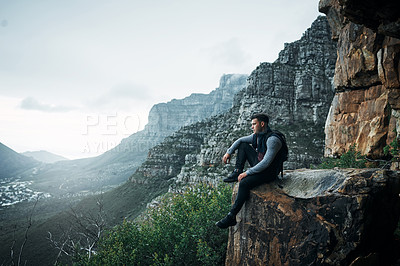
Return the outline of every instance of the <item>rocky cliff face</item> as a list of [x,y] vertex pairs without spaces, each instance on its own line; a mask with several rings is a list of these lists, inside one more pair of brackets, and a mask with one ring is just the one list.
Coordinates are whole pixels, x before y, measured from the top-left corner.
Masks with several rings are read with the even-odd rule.
[[[287,136],[290,149],[289,162],[285,165],[286,169],[308,167],[314,163],[319,163],[323,156],[324,128],[325,120],[334,94],[332,82],[336,57],[336,43],[331,40],[329,26],[325,17],[319,17],[303,35],[302,39],[290,44],[286,44],[275,63],[263,63],[255,69],[249,77],[247,86],[235,96],[233,107],[227,112],[195,124],[189,125],[175,133],[173,138],[168,138],[150,151],[146,161],[131,178],[132,182],[139,183],[151,177],[161,180],[173,180],[172,186],[185,185],[192,182],[218,182],[231,171],[234,161],[228,166],[222,165],[221,158],[233,141],[241,136],[251,134],[249,117],[256,112],[267,112],[271,118],[271,127],[282,130]],[[188,148],[193,142],[195,146]]]
[[273,63],[263,63],[255,69],[249,78],[249,84],[246,88],[236,99],[235,105],[239,106],[240,111],[239,118],[239,125],[245,123],[247,127],[250,114],[256,111],[265,111],[271,116],[271,122],[277,125],[298,125],[302,123],[308,123],[316,125],[324,125],[326,116],[333,94],[333,89],[331,84],[334,71],[334,66],[336,58],[336,43],[330,40],[330,31],[327,23],[325,17],[319,17],[303,35],[301,39],[293,43],[285,44],[285,48],[281,51],[277,60]]
[[167,138],[162,142],[151,149],[146,160],[138,169],[130,179],[133,183],[144,183],[153,182],[154,180],[167,181],[179,173],[187,155],[198,152],[205,136],[206,126],[204,122],[196,123],[196,127],[192,126],[184,127]]
[[217,89],[208,94],[203,94],[195,93],[183,99],[179,100],[174,99],[167,103],[162,103],[154,105],[149,113],[148,122],[144,130],[146,132],[152,132],[160,135],[161,137],[160,141],[167,136],[168,136],[183,126],[189,125],[202,120],[219,114],[230,109],[232,106],[234,95],[246,86],[246,82],[248,75],[233,74],[229,75],[223,75],[220,80],[220,84]]
[[119,146],[103,155],[109,160],[110,157],[118,157],[114,161],[123,162],[135,160],[139,165],[145,160],[148,150],[156,145],[182,127],[222,113],[232,107],[234,95],[246,86],[248,75],[242,74],[226,74],[221,77],[219,87],[208,94],[203,94],[195,93],[183,99],[174,99],[166,103],[161,103],[154,105],[150,111],[148,118],[148,123],[143,130],[138,132],[123,140]]
[[99,165],[103,165],[110,161],[117,163],[135,163],[134,167],[129,169],[131,173],[146,159],[149,149],[160,143],[167,137],[182,127],[202,120],[209,117],[217,115],[227,110],[232,107],[234,95],[246,86],[246,82],[248,75],[240,74],[226,74],[221,77],[219,87],[208,94],[195,93],[183,99],[174,99],[169,102],[156,104],[151,108],[148,119],[148,123],[143,130],[133,134],[127,138],[122,140],[116,148],[111,150],[100,156]]
[[285,48],[280,52],[279,57],[274,63],[263,63],[249,76],[249,86],[236,98],[235,104],[238,108],[238,117],[237,124],[243,129],[248,127],[248,120],[251,113],[263,111],[270,115],[271,126],[286,132],[291,152],[287,168],[309,167],[313,163],[319,163],[322,156],[323,142],[321,138],[326,118],[333,95],[332,80],[334,69],[334,63],[336,59],[336,43],[332,41],[328,35],[330,31],[325,18],[320,16],[303,35],[300,40],[289,44],[285,44]]
[[[333,0],[321,0],[319,4],[320,11],[326,14],[332,28],[333,38],[338,39],[338,47],[334,83],[336,92],[326,124],[326,143],[325,156],[339,156],[349,149],[350,145],[355,144],[360,152],[372,158],[383,158],[383,147],[400,135],[400,71],[399,67],[400,57],[400,16],[398,11],[400,6],[399,1],[369,1],[347,0],[343,1]],[[396,128],[397,135],[393,132]]]
[[400,176],[399,172],[377,170],[375,169],[365,170],[348,169],[344,170],[310,170],[289,172],[280,183],[267,184],[254,189],[238,216],[238,224],[229,229],[229,240],[226,261],[226,265],[391,265],[397,259],[399,246],[395,244],[393,235],[400,213]]
[[[219,87],[208,94],[203,94],[195,93],[183,99],[174,99],[166,103],[161,103],[154,105],[150,111],[148,118],[148,123],[143,130],[133,134],[127,138],[121,141],[120,145],[101,156],[100,164],[104,164],[104,161],[112,161],[120,163],[130,162],[134,161],[137,168],[146,158],[148,150],[156,145],[182,127],[202,120],[209,117],[217,115],[231,108],[233,103],[234,95],[246,86],[248,75],[242,74],[225,74],[220,79]],[[130,169],[131,173],[134,170]]]
[[229,170],[219,171],[213,171],[217,168],[221,168],[221,158],[233,141],[241,136],[251,134],[249,119],[254,112],[265,112],[270,115],[271,127],[280,130],[286,134],[290,151],[289,160],[285,167],[293,169],[304,167],[319,163],[323,155],[323,132],[325,121],[333,95],[332,80],[336,55],[336,44],[331,40],[329,27],[325,17],[319,17],[303,35],[301,39],[293,43],[285,44],[285,48],[280,52],[279,57],[274,63],[263,63],[256,68],[248,78],[248,86],[236,95],[233,108],[227,113],[216,118],[209,122],[209,132],[201,148],[200,154],[187,156],[186,164],[178,177],[178,181],[184,183],[197,178],[209,180],[226,174]]

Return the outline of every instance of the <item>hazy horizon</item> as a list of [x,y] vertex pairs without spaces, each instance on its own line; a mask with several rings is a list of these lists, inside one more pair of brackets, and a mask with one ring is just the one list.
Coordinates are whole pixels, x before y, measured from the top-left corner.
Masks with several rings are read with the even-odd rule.
[[96,156],[117,145],[124,138],[144,128],[150,108],[155,104],[186,97],[193,93],[208,93],[218,87],[220,77],[224,74],[249,74],[262,62],[274,62],[285,44],[300,39],[304,32],[318,16],[318,1],[254,1],[245,3],[240,1],[156,1],[148,2],[123,0],[111,2],[107,1],[17,1],[5,0],[0,3],[0,35],[4,41],[0,43],[0,54],[3,59],[0,63],[0,119],[2,126],[0,142],[18,152],[44,150],[71,159]]

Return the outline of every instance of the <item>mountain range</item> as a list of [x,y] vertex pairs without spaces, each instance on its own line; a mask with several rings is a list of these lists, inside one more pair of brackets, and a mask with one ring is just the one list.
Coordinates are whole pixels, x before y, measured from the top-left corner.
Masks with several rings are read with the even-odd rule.
[[[262,63],[249,75],[232,75],[221,78],[220,87],[208,96],[194,94],[182,100],[173,100],[168,103],[154,106],[149,115],[149,123],[144,130],[133,135],[122,141],[120,146],[96,158],[60,162],[40,167],[29,177],[36,181],[32,184],[35,189],[51,190],[56,201],[59,197],[70,197],[75,200],[73,208],[83,215],[97,209],[100,203],[110,225],[117,224],[126,219],[134,219],[150,204],[165,193],[198,182],[218,182],[232,170],[232,165],[224,166],[221,162],[221,157],[232,142],[239,137],[250,133],[249,116],[255,112],[266,112],[270,115],[272,128],[278,129],[286,134],[290,151],[289,160],[285,165],[285,170],[306,167],[320,162],[323,155],[324,125],[334,93],[332,85],[336,58],[336,43],[331,40],[329,26],[325,17],[319,17],[298,41],[286,45],[274,63]],[[68,227],[68,216],[63,212],[57,213],[53,210],[47,213],[48,219],[42,219],[31,232],[32,238],[37,239],[51,231],[55,234],[62,235],[59,228]],[[30,251],[29,261],[33,263],[48,259],[50,250],[34,249]],[[76,202],[77,195],[95,194],[105,189],[109,190]],[[42,203],[40,212],[45,213],[46,203]],[[60,211],[66,209],[65,204],[59,204]],[[229,85],[237,89],[222,90]],[[210,101],[216,98],[221,106]],[[207,115],[200,117],[196,110]],[[230,102],[223,100],[230,98]]]
[[165,138],[181,127],[220,113],[229,109],[232,105],[234,95],[245,86],[248,75],[242,74],[226,74],[221,77],[219,86],[208,94],[195,93],[183,99],[174,99],[166,103],[161,103],[154,105],[149,114],[149,122],[142,131],[132,134],[113,149],[97,157],[74,160],[65,160],[65,158],[56,157],[46,152],[25,153],[25,155],[34,156],[40,161],[53,162],[52,164],[42,164],[32,159],[14,152],[10,149],[2,157],[5,166],[2,171],[2,177],[17,177],[25,181],[35,180],[30,186],[34,191],[38,191],[51,193],[55,197],[70,197],[96,193],[100,191],[105,191],[127,180],[141,163],[145,160],[149,149],[159,143]]

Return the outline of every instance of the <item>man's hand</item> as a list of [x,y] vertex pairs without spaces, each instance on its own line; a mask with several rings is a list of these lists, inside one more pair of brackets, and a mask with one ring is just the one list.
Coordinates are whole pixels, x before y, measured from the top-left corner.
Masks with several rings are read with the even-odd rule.
[[222,159],[225,164],[230,163],[231,155],[228,153],[226,153],[223,157]]
[[245,172],[241,173],[238,177],[238,182],[239,182],[246,177],[247,177],[247,173]]

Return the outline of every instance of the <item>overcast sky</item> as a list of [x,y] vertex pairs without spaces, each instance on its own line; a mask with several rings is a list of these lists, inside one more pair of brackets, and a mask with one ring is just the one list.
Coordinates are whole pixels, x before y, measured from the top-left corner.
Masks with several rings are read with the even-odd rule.
[[224,73],[240,73],[249,74],[262,62],[274,62],[285,43],[298,40],[319,14],[317,0],[212,0],[193,1],[189,0],[62,0],[0,0],[0,142],[19,152],[41,150],[46,150],[72,159],[97,155],[118,144],[121,139],[143,128],[147,121],[147,116],[151,106],[157,103],[186,97],[194,92],[207,93],[218,87],[219,79]]

